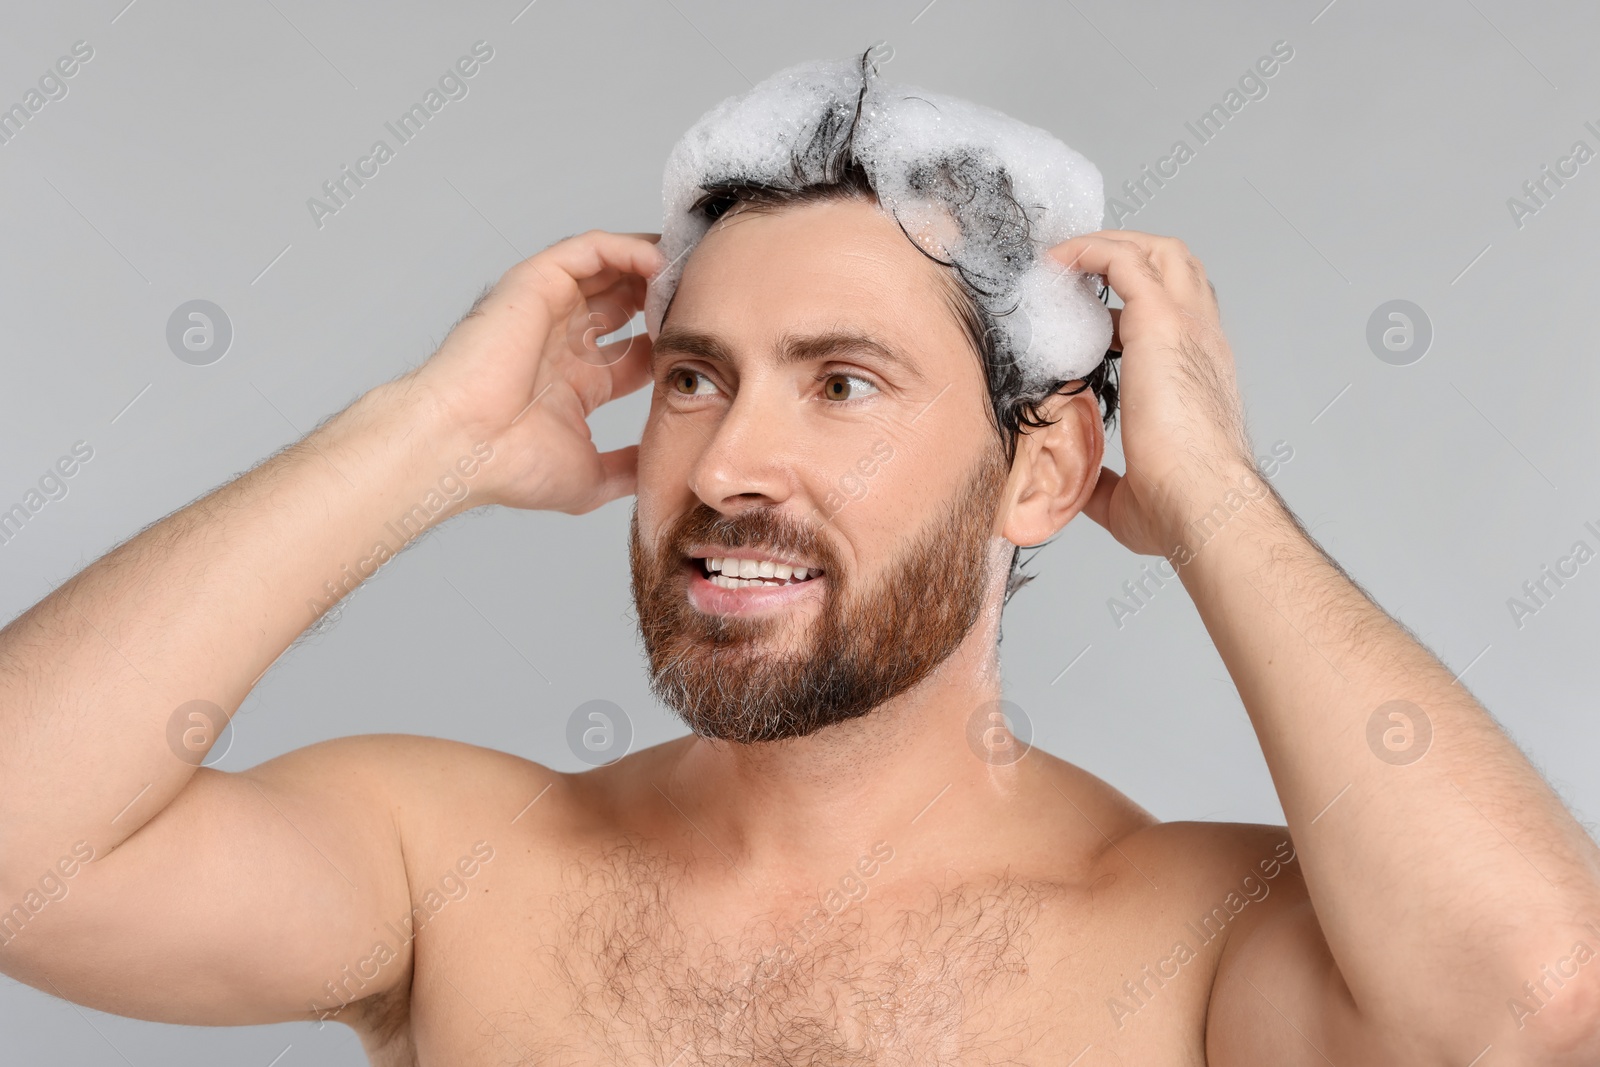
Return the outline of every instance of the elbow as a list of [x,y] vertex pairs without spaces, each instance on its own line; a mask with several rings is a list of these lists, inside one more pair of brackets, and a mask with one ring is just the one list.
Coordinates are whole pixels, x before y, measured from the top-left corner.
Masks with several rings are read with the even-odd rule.
[[1535,1015],[1527,1018],[1518,1035],[1527,1044],[1529,1057],[1525,1062],[1543,1067],[1594,1067],[1600,1063],[1600,961],[1590,952],[1583,966],[1546,1000]]

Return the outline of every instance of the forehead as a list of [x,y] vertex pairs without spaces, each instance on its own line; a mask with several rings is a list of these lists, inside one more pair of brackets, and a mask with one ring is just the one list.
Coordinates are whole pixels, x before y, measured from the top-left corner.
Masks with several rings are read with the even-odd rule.
[[772,210],[738,210],[718,221],[690,254],[666,319],[674,331],[690,330],[765,349],[781,336],[798,332],[852,331],[875,337],[889,346],[908,351],[932,365],[949,358],[971,359],[970,344],[952,306],[955,284],[947,269],[920,252],[892,218],[868,201],[853,199],[804,204]]

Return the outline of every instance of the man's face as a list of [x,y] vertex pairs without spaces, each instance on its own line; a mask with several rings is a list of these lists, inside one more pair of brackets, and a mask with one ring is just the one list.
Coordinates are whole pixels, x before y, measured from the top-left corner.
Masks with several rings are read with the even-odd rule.
[[[896,224],[871,203],[853,200],[728,215],[705,236],[689,259],[655,349],[652,406],[640,445],[637,496],[630,534],[633,594],[656,693],[702,736],[745,742],[796,737],[867,712],[926,678],[971,632],[1011,553],[995,532],[1008,469],[989,416],[982,370],[949,306],[938,266],[913,248]],[[707,573],[715,559],[770,561],[750,579]],[[882,348],[843,341],[844,337],[869,338]]]

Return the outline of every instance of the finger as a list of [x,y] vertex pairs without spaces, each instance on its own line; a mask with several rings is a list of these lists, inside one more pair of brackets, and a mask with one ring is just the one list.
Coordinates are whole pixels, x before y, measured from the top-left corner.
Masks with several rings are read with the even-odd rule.
[[1186,306],[1193,310],[1199,311],[1215,304],[1215,290],[1206,276],[1204,266],[1181,239],[1172,236],[1122,230],[1098,230],[1097,235],[1130,242],[1142,248],[1160,272],[1167,287]]
[[1087,515],[1095,522],[1110,531],[1110,510],[1111,500],[1117,485],[1121,481],[1121,476],[1108,468],[1102,466],[1096,485],[1083,509],[1083,513]]
[[620,497],[635,494],[637,486],[637,469],[638,445],[631,445],[599,454],[603,475],[602,481],[597,487],[587,506],[574,514],[584,514]]
[[645,300],[646,282],[635,275],[620,278],[606,290],[586,298],[582,316],[578,321],[583,325],[582,333],[572,339],[584,350],[578,354],[584,361],[597,366],[612,366],[629,354],[642,338],[648,344],[648,335],[642,326],[629,337],[601,344],[600,338],[623,330],[636,320]]
[[634,275],[620,276],[615,277],[611,284],[592,293],[585,293],[584,319],[588,327],[604,327],[590,331],[590,336],[598,336],[620,329],[634,318],[643,306],[646,289],[644,280]]
[[652,367],[653,344],[647,332],[642,330],[634,336],[600,347],[600,359],[611,373],[611,395],[613,399],[632,393],[653,380]]
[[616,286],[619,281],[626,277],[634,277],[612,267],[607,267],[596,274],[576,280],[579,290],[586,298],[601,293]]
[[634,307],[642,308],[649,281],[646,277],[637,274],[625,273],[610,266],[595,275],[578,281],[579,290],[585,297],[619,286],[625,286],[638,294]]
[[1173,296],[1167,290],[1161,273],[1145,248],[1131,241],[1095,235],[1082,235],[1050,248],[1050,254],[1070,269],[1104,276],[1108,284],[1126,306],[1139,302],[1153,304],[1161,302],[1174,303]]
[[597,230],[591,230],[558,242],[532,258],[533,263],[545,263],[560,269],[575,281],[593,277],[610,268],[622,273],[651,278],[665,266],[665,258],[653,242],[640,237]]
[[634,322],[646,292],[646,281],[636,276],[621,277],[606,291],[587,298],[569,331],[569,343],[581,363],[606,372],[603,377],[589,370],[584,372],[584,387],[578,391],[584,398],[586,415],[603,403],[635,391],[650,380],[653,346],[647,331],[640,325],[628,336],[601,344],[601,338],[625,329]]
[[1101,229],[1091,235],[1108,237],[1112,239],[1132,241],[1136,243],[1166,240],[1174,240],[1169,236],[1143,231],[1132,231],[1120,229]]

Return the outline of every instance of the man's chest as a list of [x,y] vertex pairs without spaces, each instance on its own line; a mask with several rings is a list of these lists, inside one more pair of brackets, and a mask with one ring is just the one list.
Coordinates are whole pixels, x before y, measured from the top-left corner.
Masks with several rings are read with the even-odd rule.
[[872,873],[754,909],[723,907],[695,891],[690,878],[629,853],[613,853],[603,862],[568,866],[558,878],[519,893],[515,877],[469,899],[418,935],[409,1015],[378,1062],[457,1065],[750,1064],[880,1065],[1202,1063],[1204,1005],[1214,959],[1202,949],[1168,979],[1145,977],[1170,950],[1151,937],[1148,920],[1119,905],[1111,877],[1091,892],[1054,882],[1006,876],[937,881],[896,878],[891,857]]

